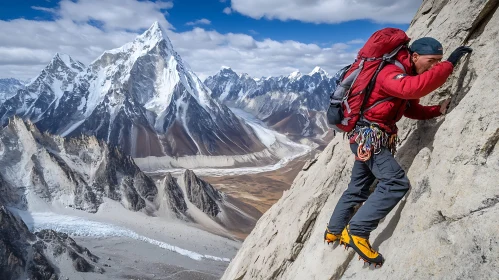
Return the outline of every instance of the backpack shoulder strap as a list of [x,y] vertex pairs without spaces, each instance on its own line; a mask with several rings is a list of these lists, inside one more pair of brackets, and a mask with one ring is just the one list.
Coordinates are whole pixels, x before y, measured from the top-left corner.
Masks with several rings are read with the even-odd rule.
[[400,68],[404,73],[405,74],[407,74],[405,68],[402,63],[397,60],[394,60],[390,61],[390,62]]

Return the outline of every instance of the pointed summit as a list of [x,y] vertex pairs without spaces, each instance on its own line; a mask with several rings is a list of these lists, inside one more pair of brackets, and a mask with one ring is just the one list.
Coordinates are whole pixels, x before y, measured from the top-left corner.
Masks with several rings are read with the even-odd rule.
[[[69,55],[62,53],[57,52],[53,58],[51,62],[52,63],[57,62],[55,61],[60,61],[69,68],[73,68],[72,65],[76,63],[75,62]],[[78,65],[82,68],[85,66],[83,65]]]
[[133,43],[136,44],[142,44],[148,46],[151,48],[157,44],[158,43],[164,40],[167,44],[167,48],[173,51],[173,47],[166,33],[160,25],[158,21],[155,21],[151,26],[150,28],[145,31],[145,32],[138,36],[136,38]]
[[291,79],[297,79],[301,77],[303,75],[300,73],[301,72],[297,70],[297,71],[292,72],[289,76],[288,78]]
[[328,74],[327,72],[320,67],[318,66],[317,66],[312,70],[313,71],[309,73],[310,76],[314,75],[316,73],[321,73],[319,74],[323,75],[327,76]]
[[160,40],[164,38],[164,33],[158,22],[159,21],[155,21],[148,30],[147,30],[141,35],[138,37],[144,37],[153,39],[154,38],[158,38],[156,39]]

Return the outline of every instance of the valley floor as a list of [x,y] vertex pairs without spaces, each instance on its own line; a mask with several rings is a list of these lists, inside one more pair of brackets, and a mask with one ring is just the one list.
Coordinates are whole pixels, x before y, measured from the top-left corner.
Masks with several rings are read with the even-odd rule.
[[283,191],[288,190],[295,178],[302,169],[306,161],[313,157],[309,154],[292,160],[289,164],[279,169],[272,171],[253,174],[247,174],[221,177],[199,176],[204,180],[208,182],[221,191],[226,193],[256,208],[263,213],[265,212],[282,197]]

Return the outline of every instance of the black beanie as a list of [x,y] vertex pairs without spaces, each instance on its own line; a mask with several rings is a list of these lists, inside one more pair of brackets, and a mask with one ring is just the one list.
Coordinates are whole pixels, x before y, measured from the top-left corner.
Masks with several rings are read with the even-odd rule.
[[414,41],[410,47],[411,52],[415,52],[421,55],[443,55],[443,48],[440,42],[433,38],[429,37],[424,37]]

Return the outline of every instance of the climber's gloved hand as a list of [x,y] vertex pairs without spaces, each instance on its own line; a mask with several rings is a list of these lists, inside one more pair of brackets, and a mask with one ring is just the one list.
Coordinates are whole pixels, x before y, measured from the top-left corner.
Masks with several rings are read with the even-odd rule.
[[457,66],[456,65],[461,58],[465,55],[472,52],[472,48],[471,48],[467,46],[460,46],[453,51],[447,60],[453,64],[453,66]]

